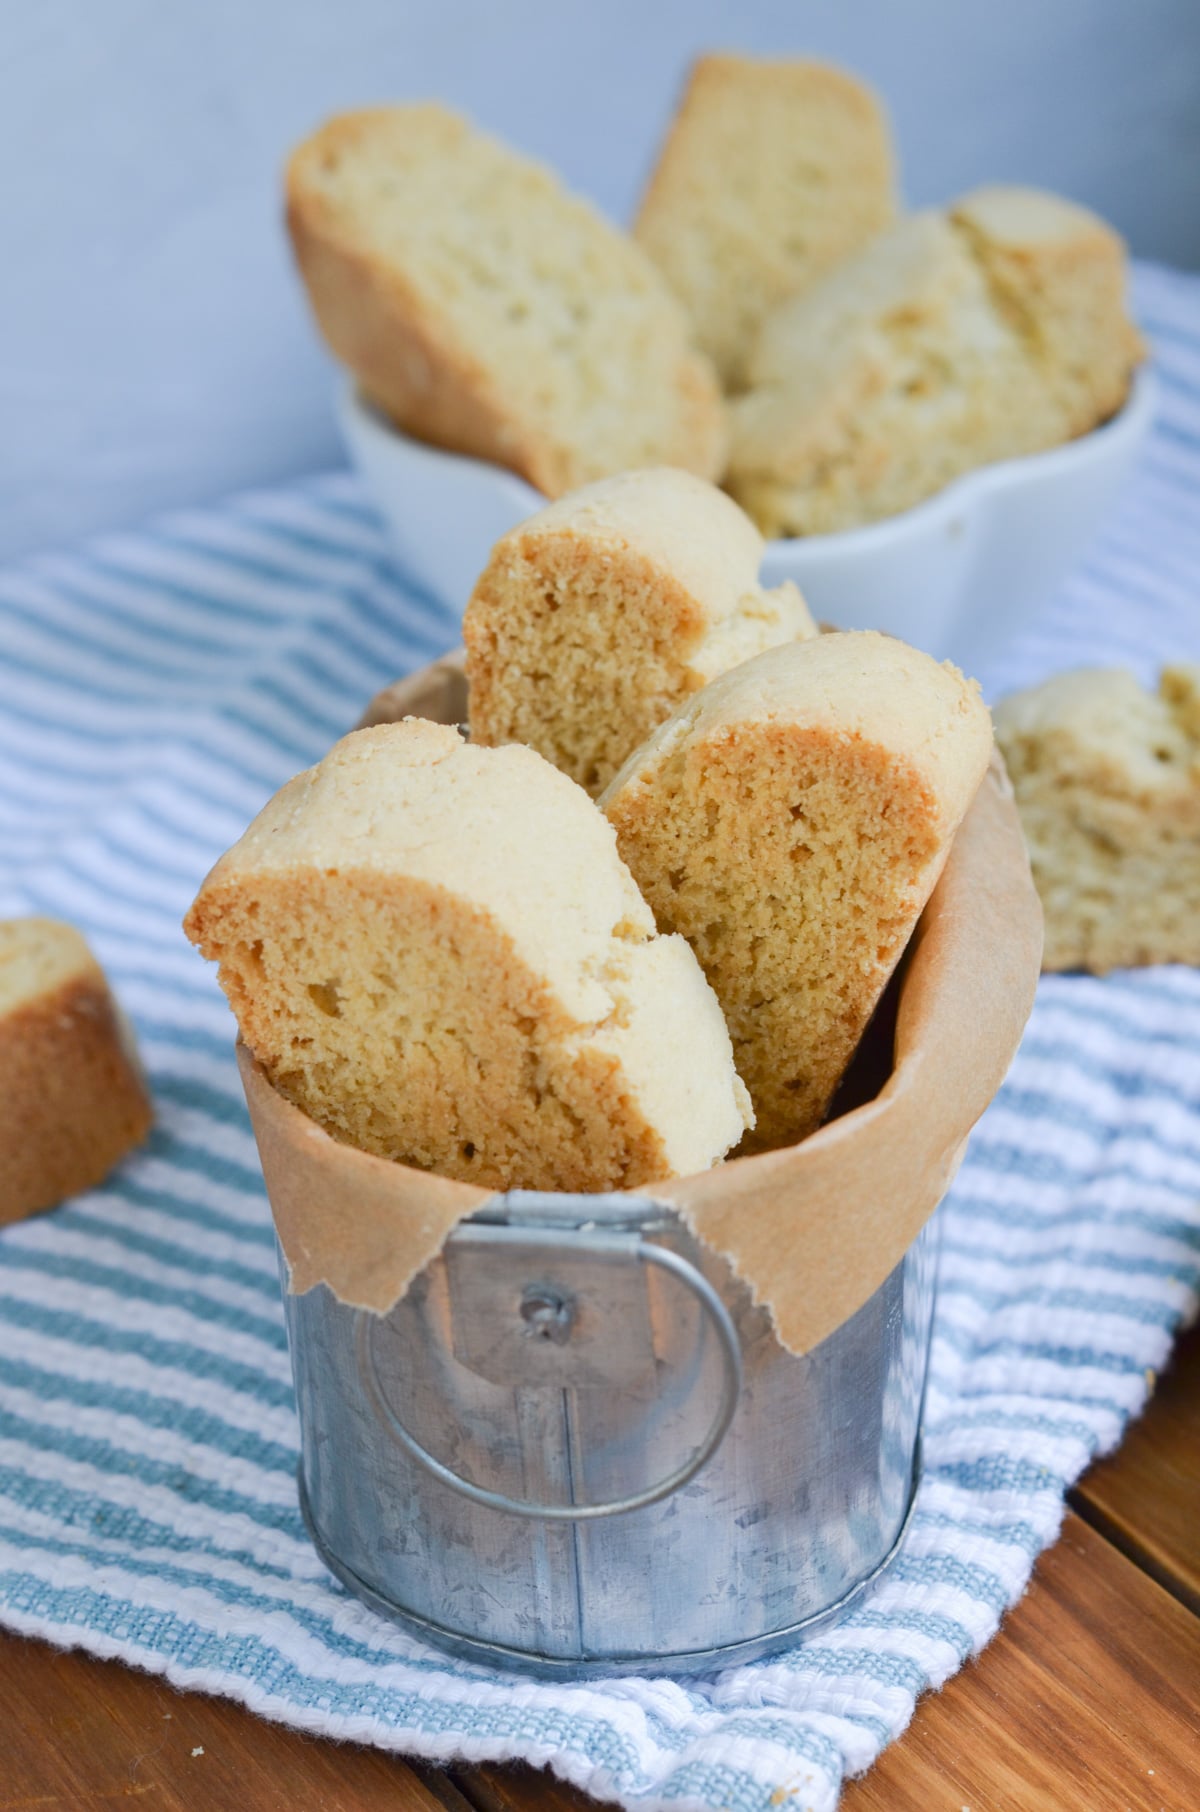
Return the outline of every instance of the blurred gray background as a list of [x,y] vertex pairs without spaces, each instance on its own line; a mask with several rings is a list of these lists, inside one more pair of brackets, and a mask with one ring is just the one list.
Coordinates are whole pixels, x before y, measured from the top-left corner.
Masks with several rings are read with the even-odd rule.
[[545,0],[149,0],[45,0],[37,7],[5,7],[0,92],[0,556],[67,543],[97,528],[127,524],[162,506],[206,501],[240,487],[342,462],[329,408],[333,376],[308,321],[280,226],[279,171],[289,145],[337,108],[393,98],[444,98],[529,152],[544,158],[617,220],[628,219],[690,56],[705,47],[819,56],[847,63],[879,87],[891,109],[908,201],[933,202],[981,180],[1019,180],[1056,188],[1106,213],[1142,257],[1200,267],[1200,0],[806,0],[608,0],[604,6]]

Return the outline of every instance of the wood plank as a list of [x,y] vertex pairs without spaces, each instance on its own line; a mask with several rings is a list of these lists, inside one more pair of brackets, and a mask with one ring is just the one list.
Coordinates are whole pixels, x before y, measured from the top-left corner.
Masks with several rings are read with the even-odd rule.
[[603,1804],[555,1778],[545,1771],[526,1766],[482,1764],[468,1769],[452,1769],[452,1778],[458,1787],[480,1812],[595,1812]]
[[[863,1779],[846,1786],[840,1812],[1088,1812],[1195,1812],[1200,1806],[1200,1740],[1197,1735],[1197,1702],[1200,1695],[1200,1622],[1085,1523],[1068,1514],[1061,1541],[1039,1561],[1033,1584],[989,1647],[940,1692],[922,1699],[910,1728]],[[595,1802],[533,1770],[484,1766],[455,1772],[456,1782],[483,1812],[582,1812]]]
[[1071,1498],[1080,1514],[1190,1608],[1200,1615],[1200,1324],[1180,1339],[1144,1416],[1133,1424],[1117,1452],[1088,1471]]
[[1060,1540],[1038,1563],[1033,1583],[992,1644],[942,1690],[923,1699],[907,1733],[862,1780],[847,1787],[841,1812],[1118,1812],[1194,1812],[1200,1805],[1200,1743],[1197,1736],[1197,1700],[1200,1687],[1200,1621],[1080,1519],[1069,1513]]
[[319,1740],[256,1717],[232,1701],[180,1693],[158,1677],[30,1640],[0,1633],[0,1812],[110,1812],[117,1803],[134,1802],[153,1812],[471,1812],[450,1782],[433,1770],[417,1770],[402,1759],[376,1750]]

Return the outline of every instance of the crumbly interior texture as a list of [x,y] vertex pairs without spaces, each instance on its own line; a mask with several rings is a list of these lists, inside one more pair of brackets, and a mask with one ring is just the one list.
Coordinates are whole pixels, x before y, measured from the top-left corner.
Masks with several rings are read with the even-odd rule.
[[1200,965],[1200,664],[1164,668],[1157,693],[1145,690],[1132,672],[1121,669],[1075,669],[1000,701],[995,712],[996,735],[1011,776],[1045,917],[1045,969],[1105,972],[1116,967],[1172,962]]
[[208,877],[184,924],[190,937],[213,959],[245,1040],[280,1091],[334,1136],[371,1153],[486,1186],[605,1191],[708,1168],[739,1140],[750,1115],[718,1004],[683,939],[655,936],[652,916],[618,856],[612,831],[584,793],[529,750],[472,748],[452,729],[412,719],[351,734],[315,768],[288,783]]
[[989,717],[975,686],[954,669],[873,631],[831,635],[769,651],[726,675],[676,713],[630,761],[601,800],[621,850],[663,930],[680,931],[691,944],[726,1013],[738,1067],[751,1093],[758,1122],[745,1149],[791,1144],[817,1128],[943,866],[951,840],[986,770],[992,743]]
[[112,999],[105,977],[81,935],[73,927],[54,920],[33,917],[0,921],[0,1223],[12,1221],[95,1186],[150,1127],[151,1107],[129,1032]]
[[809,291],[776,309],[764,322],[749,365],[749,390],[733,404],[733,443],[726,485],[768,536],[794,536],[851,528],[908,508],[980,464],[1043,450],[1086,432],[1120,409],[1144,347],[1125,310],[1125,249],[1115,233],[1088,211],[1037,190],[987,189],[966,196],[944,213],[924,212],[898,223]]
[[809,61],[771,61],[717,53],[697,60],[640,209],[634,233],[688,308],[703,349],[711,356],[727,388],[739,388],[757,327],[772,306],[803,290],[888,224],[895,212],[895,176],[888,124],[880,102],[867,87],[840,69]]
[[694,344],[687,316],[642,248],[561,187],[554,175],[436,105],[370,109],[334,118],[297,149],[288,167],[288,217],[297,256],[319,324],[334,353],[356,373],[364,393],[401,427],[424,440],[510,466],[551,498],[600,475],[662,461],[716,478],[725,460],[726,426],[715,372]]
[[780,642],[816,635],[816,627],[793,584],[765,591],[758,582],[763,539],[742,511],[715,487],[678,470],[660,469],[622,475],[584,488],[520,525],[498,543],[464,616],[472,740],[484,745],[527,743],[594,795],[602,789],[634,749],[688,696],[731,667]]

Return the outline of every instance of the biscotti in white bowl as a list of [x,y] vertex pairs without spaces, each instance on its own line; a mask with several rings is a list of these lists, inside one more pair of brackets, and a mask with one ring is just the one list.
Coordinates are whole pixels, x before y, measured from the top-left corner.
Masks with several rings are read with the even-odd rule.
[[714,369],[697,347],[685,311],[643,249],[561,185],[553,174],[436,104],[368,108],[331,119],[292,153],[287,172],[287,223],[313,311],[326,342],[385,416],[425,442],[493,462],[552,496],[630,466],[667,462],[715,478],[725,459],[725,416]]
[[[742,363],[744,389],[726,399],[731,443],[723,484],[766,536],[761,578],[767,588],[796,583],[818,618],[842,629],[876,628],[978,671],[1021,630],[1075,565],[1109,510],[1154,414],[1152,380],[1139,366],[1145,348],[1125,309],[1125,249],[1115,232],[1085,208],[1036,190],[994,186],[897,222],[766,314]],[[349,386],[339,405],[345,438],[412,577],[456,608],[463,605],[494,541],[543,506],[546,498],[511,469],[426,443],[398,426]]]
[[1151,389],[1136,373],[1146,350],[1126,308],[1126,250],[1117,232],[1083,206],[1037,189],[991,185],[919,214],[898,213],[895,157],[882,104],[854,75],[818,63],[721,55],[698,59],[629,235],[566,192],[549,172],[436,105],[368,109],[330,121],[296,150],[287,169],[288,223],[320,331],[352,377],[339,406],[345,441],[388,523],[406,573],[460,609],[493,544],[517,523],[581,485],[645,466],[672,465],[723,484],[767,539],[763,584],[797,583],[818,617],[842,629],[877,628],[978,670],[1030,618],[1077,561],[1105,514],[1151,417]]

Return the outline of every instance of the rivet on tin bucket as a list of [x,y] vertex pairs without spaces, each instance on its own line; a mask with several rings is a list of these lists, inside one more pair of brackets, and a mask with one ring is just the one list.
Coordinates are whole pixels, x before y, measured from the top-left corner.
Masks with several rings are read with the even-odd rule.
[[[593,1258],[601,1267],[654,1265],[679,1279],[693,1293],[711,1320],[724,1356],[720,1402],[709,1429],[690,1457],[665,1477],[642,1490],[598,1503],[553,1503],[514,1498],[472,1482],[435,1458],[408,1430],[384,1391],[374,1347],[380,1318],[360,1310],[356,1328],[356,1351],[360,1380],[382,1424],[410,1457],[437,1479],[471,1501],[512,1515],[552,1521],[576,1522],[628,1513],[661,1501],[686,1485],[715,1453],[735,1416],[742,1383],[742,1358],[737,1332],[719,1295],[695,1267],[670,1250],[627,1235],[582,1232],[573,1243],[572,1257]],[[571,1336],[580,1320],[588,1332],[593,1313],[575,1295],[552,1284],[527,1284],[517,1302],[517,1339],[527,1341],[532,1326],[562,1355],[543,1364],[536,1382],[543,1388],[593,1388],[618,1382],[618,1354],[627,1353],[631,1323],[619,1302],[608,1301],[609,1318],[598,1317],[595,1338],[604,1342],[609,1356],[579,1352],[580,1340]],[[472,1369],[496,1381],[514,1372],[513,1383],[530,1383],[527,1344],[519,1348],[516,1367],[504,1344],[512,1303],[491,1265],[477,1274],[486,1287],[478,1293],[466,1291],[466,1321],[481,1351]],[[539,1259],[545,1254],[546,1234],[480,1226],[474,1238],[502,1254],[502,1261],[521,1257],[525,1245]]]

